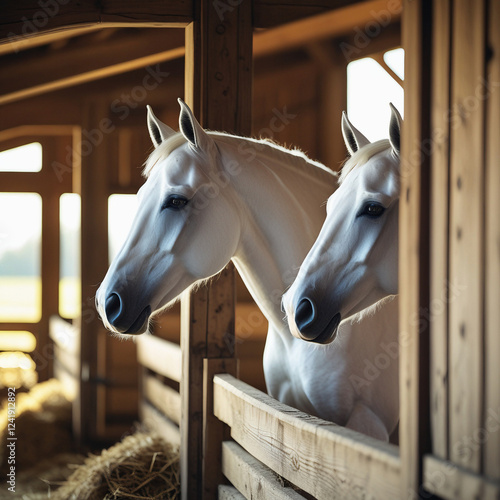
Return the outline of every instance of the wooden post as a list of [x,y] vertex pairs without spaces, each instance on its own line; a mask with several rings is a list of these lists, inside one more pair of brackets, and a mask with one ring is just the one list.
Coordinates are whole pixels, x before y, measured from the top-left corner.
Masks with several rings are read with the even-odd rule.
[[[94,306],[94,298],[99,284],[105,275],[108,267],[108,228],[107,157],[106,138],[99,125],[108,115],[108,107],[104,102],[92,101],[85,104],[82,122],[82,134],[80,147],[76,146],[74,154],[79,157],[81,165],[77,172],[78,176],[77,183],[81,197],[81,294],[82,300],[80,322],[80,340],[81,364],[79,405],[75,417],[77,439],[81,444],[96,438],[97,428],[97,404],[98,336],[103,327]],[[94,244],[98,241],[99,245]]]
[[429,321],[427,315],[429,311],[429,193],[430,185],[429,172],[430,156],[424,148],[430,137],[430,69],[429,65],[431,48],[431,2],[424,0],[408,0],[404,3],[402,19],[402,38],[405,51],[405,121],[402,132],[401,187],[399,234],[400,242],[399,254],[400,326],[400,445],[402,468],[402,487],[401,498],[410,499],[419,497],[422,481],[422,455],[430,449],[429,414]]
[[[499,217],[494,216],[500,212],[500,171],[498,164],[500,153],[500,92],[498,88],[488,96],[486,107],[486,158],[485,181],[486,190],[485,225],[485,267],[487,271],[485,275],[485,363],[486,367],[485,380],[485,405],[484,417],[486,421],[491,420],[490,411],[500,409],[500,392],[497,387],[500,379],[500,365],[498,361],[500,357],[500,309],[497,304],[500,296],[500,255],[498,251],[498,243],[500,239],[500,226]],[[488,39],[491,50],[491,58],[488,65],[487,80],[491,84],[500,82],[500,31],[498,27],[500,20],[500,3],[496,0],[490,0],[488,14],[489,22],[487,23]],[[496,480],[500,480],[500,431],[489,435],[485,446],[483,458],[484,474]]]
[[431,201],[432,214],[431,221],[431,269],[430,276],[431,298],[440,300],[441,313],[432,315],[431,358],[431,410],[433,453],[443,459],[448,458],[448,304],[448,292],[449,274],[448,263],[449,247],[448,242],[449,206],[449,123],[447,113],[450,108],[450,41],[451,5],[449,0],[442,0],[433,3],[433,14],[432,107],[432,127],[436,138],[433,142],[433,152],[431,157],[432,167],[431,178],[432,182]]
[[484,82],[485,70],[485,1],[458,0],[454,2],[452,30],[452,58],[451,87],[452,91],[450,169],[450,212],[449,237],[450,251],[449,260],[451,284],[461,289],[450,302],[449,340],[450,344],[450,400],[450,457],[453,462],[475,472],[481,472],[481,450],[479,446],[465,448],[459,444],[467,436],[472,436],[482,425],[483,369],[483,344],[484,264],[483,257],[484,233],[483,229],[484,203],[484,100],[479,99],[476,88]]
[[[203,429],[204,401],[208,405],[210,380],[206,379],[207,391],[204,391],[204,359],[222,359],[234,357],[234,309],[235,299],[234,268],[230,264],[212,284],[184,297],[181,309],[181,343],[183,355],[183,375],[181,383],[182,409],[181,436],[181,493],[183,499],[204,498],[216,498],[219,475],[211,478],[207,461],[220,461],[221,443],[215,442],[206,434],[214,432],[215,421],[211,421],[211,431]],[[186,28],[186,53],[185,100],[204,127],[248,136],[251,128],[252,27],[251,2],[243,1],[236,6],[204,0],[196,3],[195,21]],[[234,373],[235,363],[226,366]],[[207,363],[207,370],[213,368],[213,363]]]

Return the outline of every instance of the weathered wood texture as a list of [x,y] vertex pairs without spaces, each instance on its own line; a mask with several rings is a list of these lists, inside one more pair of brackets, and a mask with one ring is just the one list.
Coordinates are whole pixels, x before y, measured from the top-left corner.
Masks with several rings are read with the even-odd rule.
[[284,481],[280,479],[275,473],[247,452],[239,445],[233,441],[228,441],[223,443],[222,456],[222,470],[224,474],[238,490],[243,493],[245,498],[250,498],[253,500],[302,500],[305,498],[292,488],[284,485]]
[[[484,347],[485,377],[484,426],[491,422],[491,411],[500,414],[500,392],[499,388],[500,374],[500,309],[499,305],[500,289],[500,218],[496,216],[500,211],[500,170],[499,166],[500,148],[500,32],[498,28],[500,21],[500,1],[489,0],[487,10],[486,29],[491,58],[487,62],[487,80],[489,84],[486,106],[485,163],[485,270],[485,334]],[[490,433],[484,445],[483,456],[484,474],[488,477],[500,480],[500,430]]]
[[430,136],[430,90],[431,2],[416,0],[404,2],[402,20],[402,42],[405,49],[405,119],[401,141],[401,187],[399,231],[400,347],[400,414],[399,437],[402,466],[402,490],[405,498],[417,498],[421,483],[421,458],[425,452],[430,451],[429,412],[429,321],[427,317],[429,310],[429,197],[430,186],[429,173],[430,158],[424,147]]
[[[217,10],[217,4],[207,1],[197,3],[193,22],[186,30],[186,54],[185,99],[202,125],[207,128],[248,135],[251,128],[252,32],[251,3],[243,2],[223,13]],[[231,264],[209,286],[184,296],[181,307],[181,345],[183,353],[183,374],[181,386],[182,408],[181,439],[181,474],[183,478],[181,489],[182,498],[204,498],[216,492],[203,491],[203,454],[213,460],[220,461],[220,442],[215,444],[216,449],[210,449],[212,441],[203,430],[203,410],[207,395],[203,384],[204,358],[233,358],[235,354],[234,327],[234,306],[235,300],[234,269]]]
[[136,339],[138,354],[138,360],[141,365],[159,374],[180,383],[182,376],[182,355],[180,346],[171,342],[166,341],[151,335],[143,335]]
[[500,497],[500,481],[494,481],[486,478],[469,470],[462,468],[451,462],[439,459],[433,456],[428,455],[424,457],[424,486],[426,490],[437,495],[441,498],[448,500],[468,500],[472,499],[491,500],[498,500]]
[[432,212],[431,223],[431,274],[430,288],[432,309],[431,362],[431,410],[433,453],[440,458],[448,458],[448,328],[449,280],[448,257],[449,250],[448,239],[449,208],[449,123],[447,112],[450,108],[450,92],[449,77],[451,60],[450,45],[451,29],[450,24],[451,2],[447,0],[433,3],[433,20],[432,113],[432,141],[429,145],[432,149],[431,161],[432,165],[431,178],[432,183],[431,196],[431,208]]
[[497,1],[483,1],[452,0],[434,4],[434,48],[433,107],[432,220],[433,228],[431,306],[433,353],[431,360],[432,386],[432,453],[424,458],[424,488],[444,498],[500,498],[500,393],[498,389],[500,345],[500,314],[498,305],[500,269],[498,247],[500,222],[492,215],[499,206],[500,175],[498,170],[500,121],[500,97],[497,89],[500,78],[500,43],[497,26],[500,21],[500,9]]
[[[481,425],[483,397],[483,312],[484,294],[483,290],[484,250],[483,218],[484,202],[484,104],[473,94],[485,73],[485,38],[484,33],[485,1],[456,0],[454,4],[452,27],[452,59],[451,82],[453,123],[451,129],[450,172],[450,220],[449,229],[450,251],[449,257],[450,273],[450,283],[464,290],[450,301],[450,323],[449,327],[450,355],[450,457],[453,462],[476,472],[480,472],[481,460],[480,447],[465,448],[459,445],[465,436],[471,436]],[[469,108],[471,98],[474,102],[474,109]]]
[[345,498],[364,498],[368,491],[372,498],[400,499],[400,477],[401,465],[396,447],[368,437],[301,412],[278,402],[269,396],[228,375],[217,375],[214,380],[214,414],[231,427],[231,436],[253,456],[278,474],[318,499]]

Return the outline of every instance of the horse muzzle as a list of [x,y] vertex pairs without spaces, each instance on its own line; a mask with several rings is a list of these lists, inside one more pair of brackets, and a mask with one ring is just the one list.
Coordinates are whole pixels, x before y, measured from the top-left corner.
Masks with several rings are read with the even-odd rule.
[[330,318],[325,325],[324,318],[320,318],[318,308],[314,300],[308,297],[303,297],[298,303],[295,312],[295,322],[301,338],[306,341],[322,344],[326,344],[332,342],[336,337],[338,332],[338,328],[341,321],[341,314],[337,313]]
[[105,300],[104,310],[107,320],[113,329],[119,333],[126,334],[142,334],[148,329],[149,317],[151,314],[151,306],[147,305],[138,315],[132,316],[128,310],[124,306],[123,300],[118,293],[112,291]]

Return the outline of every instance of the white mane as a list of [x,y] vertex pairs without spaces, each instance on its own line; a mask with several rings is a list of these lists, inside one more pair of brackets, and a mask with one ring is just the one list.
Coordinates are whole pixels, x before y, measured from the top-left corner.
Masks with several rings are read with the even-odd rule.
[[[265,139],[257,139],[237,136],[220,132],[207,131],[208,134],[213,137],[216,142],[223,142],[231,144],[238,141],[244,141],[256,145],[256,152],[260,155],[264,155],[278,161],[283,164],[292,168],[300,170],[321,180],[328,182],[332,182],[332,178],[336,178],[337,174],[322,164],[310,159],[305,153],[298,149],[290,149]],[[182,134],[178,132],[159,145],[150,155],[146,161],[143,173],[144,177],[149,177],[155,165],[187,141]]]
[[341,184],[349,173],[356,168],[366,163],[372,157],[392,147],[388,139],[383,139],[366,145],[361,148],[355,153],[347,159],[342,168],[339,178],[339,184]]

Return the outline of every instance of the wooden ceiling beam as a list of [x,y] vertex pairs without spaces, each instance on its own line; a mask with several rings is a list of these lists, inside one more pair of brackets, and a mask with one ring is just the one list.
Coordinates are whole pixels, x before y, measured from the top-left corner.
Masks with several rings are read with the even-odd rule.
[[39,37],[44,36],[48,37],[59,36],[63,34],[70,36],[72,30],[83,30],[108,27],[184,27],[193,20],[193,0],[171,0],[167,1],[159,0],[101,0],[97,2],[93,0],[81,0],[77,2],[63,2],[59,0],[47,0],[43,2],[31,0],[18,0],[14,2],[9,2],[2,4],[2,15],[0,21],[0,45],[6,45],[13,52],[39,44]]
[[254,56],[264,56],[299,47],[325,39],[358,34],[360,40],[359,45],[369,45],[385,27],[400,20],[402,8],[401,0],[372,0],[360,2],[342,2],[350,5],[319,15],[300,20],[266,31],[258,32],[254,38]]
[[[128,30],[101,44],[98,40],[91,44],[87,37],[81,40],[76,40],[64,48],[52,51],[46,48],[35,49],[21,56],[10,55],[2,57],[2,71],[0,75],[0,105],[52,91],[104,78],[178,58],[184,57],[184,30],[148,30],[135,32]],[[151,73],[157,70],[152,67]],[[153,73],[149,78],[154,78]]]

